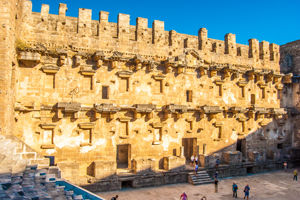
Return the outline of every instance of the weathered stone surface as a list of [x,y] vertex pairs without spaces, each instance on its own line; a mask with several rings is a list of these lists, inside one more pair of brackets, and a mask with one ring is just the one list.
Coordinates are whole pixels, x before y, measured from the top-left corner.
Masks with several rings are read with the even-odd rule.
[[[9,14],[0,17],[5,29],[2,36],[7,39],[1,40],[0,61],[0,133],[14,135],[33,149],[35,153],[22,154],[22,158],[38,162],[35,155],[53,156],[55,163],[62,169],[62,176],[77,183],[86,184],[89,176],[95,179],[104,179],[115,174],[148,171],[164,171],[183,168],[192,156],[198,156],[202,167],[214,166],[217,158],[228,164],[236,164],[242,161],[256,160],[255,155],[248,152],[256,151],[265,158],[276,159],[286,154],[291,140],[291,122],[283,123],[286,113],[280,104],[281,92],[293,79],[291,75],[281,75],[279,64],[279,46],[254,39],[249,39],[249,45],[236,44],[236,35],[231,33],[225,35],[224,41],[207,38],[207,29],[201,28],[196,36],[182,34],[175,31],[165,31],[164,22],[155,20],[149,29],[147,19],[138,18],[135,26],[130,25],[130,15],[119,14],[117,23],[108,22],[109,13],[101,10],[99,21],[91,20],[92,11],[88,9],[79,9],[78,19],[66,16],[67,5],[60,4],[58,15],[49,15],[49,6],[43,5],[40,13],[33,13],[31,0],[1,0],[1,9]],[[242,153],[223,153],[229,151]]]

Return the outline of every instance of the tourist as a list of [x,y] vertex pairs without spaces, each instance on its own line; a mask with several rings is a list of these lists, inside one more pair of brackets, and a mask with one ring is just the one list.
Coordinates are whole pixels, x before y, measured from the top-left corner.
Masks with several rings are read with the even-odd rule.
[[193,166],[194,162],[194,158],[195,160],[194,155],[192,155],[191,158],[191,166]]
[[285,173],[287,170],[287,163],[286,160],[283,164],[284,168]]
[[218,179],[216,177],[214,181],[215,187],[215,193],[219,192],[218,191]]
[[218,179],[218,171],[216,171],[214,175],[214,178],[217,179]]
[[245,192],[244,200],[247,196],[247,200],[248,200],[249,196],[249,194],[250,188],[248,184],[247,184],[244,189],[244,194]]
[[220,160],[218,158],[216,161],[216,168],[218,168],[220,163]]
[[238,187],[234,181],[232,187],[233,193],[233,197],[236,198],[237,198],[237,193]]
[[118,199],[118,195],[116,195],[116,196],[111,198],[111,200],[117,200]]
[[198,168],[198,164],[196,164],[195,167],[195,174],[197,174]]
[[198,156],[196,156],[195,159],[195,164],[198,165]]
[[185,192],[183,192],[180,197],[180,200],[187,200],[187,196]]
[[293,180],[296,180],[297,182],[297,178],[298,172],[296,168],[294,171],[294,175]]

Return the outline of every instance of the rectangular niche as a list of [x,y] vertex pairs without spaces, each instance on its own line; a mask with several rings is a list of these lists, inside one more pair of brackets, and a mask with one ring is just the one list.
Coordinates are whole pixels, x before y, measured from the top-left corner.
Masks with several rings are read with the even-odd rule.
[[102,86],[102,99],[109,99],[109,86]]
[[82,85],[84,91],[85,89],[86,91],[94,89],[93,88],[93,76],[83,76],[83,82],[82,80],[83,87]]
[[55,74],[45,74],[45,88],[50,89],[54,89],[55,87]]
[[186,90],[186,101],[188,102],[192,102],[193,93],[192,90]]
[[80,131],[80,133],[81,141],[80,146],[84,146],[91,145],[92,141],[92,129],[84,129]]
[[44,149],[50,149],[54,148],[54,138],[53,129],[45,129],[47,130],[43,130],[42,135],[42,143],[41,148]]
[[163,92],[162,81],[163,80],[154,80],[154,84],[152,90],[153,88],[153,93],[155,94],[159,94]]
[[162,140],[162,129],[160,128],[154,128],[153,133],[154,134],[153,137],[154,137],[153,140],[153,144],[160,144],[160,143]]
[[128,123],[127,121],[122,121],[121,123],[120,121],[119,128],[119,136],[122,137],[127,137],[129,136]]
[[128,92],[129,90],[129,78],[120,78],[119,83],[119,91],[122,93]]

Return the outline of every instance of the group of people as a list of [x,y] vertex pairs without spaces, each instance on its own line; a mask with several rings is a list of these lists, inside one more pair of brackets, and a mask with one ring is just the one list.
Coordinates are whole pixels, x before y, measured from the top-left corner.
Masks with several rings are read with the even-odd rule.
[[[244,199],[249,199],[249,195],[250,189],[249,185],[247,184],[244,189]],[[234,182],[232,186],[233,196],[235,198],[237,198],[237,194],[238,188],[237,184]],[[180,200],[187,200],[188,198],[186,193],[184,192],[183,192],[180,197]],[[215,178],[215,192],[217,192],[218,179]],[[201,200],[205,200],[207,199],[204,195],[201,199]]]
[[[244,187],[244,192],[243,190],[244,194],[244,199],[247,199],[248,200],[249,196],[250,188],[248,184]],[[232,189],[233,193],[233,197],[236,198],[237,198],[237,194],[238,188],[237,184],[234,182],[233,181]]]

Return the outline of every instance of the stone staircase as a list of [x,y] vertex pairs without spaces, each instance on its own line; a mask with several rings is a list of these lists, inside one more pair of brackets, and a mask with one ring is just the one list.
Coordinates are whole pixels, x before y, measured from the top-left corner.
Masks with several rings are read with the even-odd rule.
[[4,174],[0,174],[0,199],[3,200],[39,200],[88,200],[88,198],[84,198],[83,195],[77,194],[72,190],[64,188],[66,186],[57,185],[56,182],[58,180],[55,174],[48,174],[49,170],[47,169],[37,169],[37,165],[26,166],[25,171],[15,174],[8,173]]
[[202,171],[198,171],[196,175],[194,172],[190,172],[188,178],[188,182],[191,184],[196,185],[212,183],[215,182],[212,179],[205,170],[200,170]]
[[14,136],[8,136],[0,135],[0,174],[5,173],[16,173],[23,172],[25,169],[27,165],[37,165],[39,169],[40,168],[48,168],[49,166],[49,159],[44,157],[43,156],[39,154],[27,145]]

